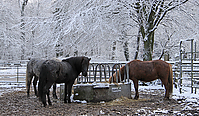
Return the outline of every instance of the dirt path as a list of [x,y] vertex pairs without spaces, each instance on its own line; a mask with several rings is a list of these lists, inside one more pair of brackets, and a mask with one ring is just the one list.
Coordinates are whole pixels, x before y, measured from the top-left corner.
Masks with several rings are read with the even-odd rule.
[[[188,102],[184,99],[173,100],[165,101],[163,100],[164,90],[149,90],[152,91],[148,93],[141,91],[140,92],[140,99],[138,100],[129,99],[122,97],[118,99],[109,102],[93,103],[76,103],[66,104],[61,101],[53,99],[51,99],[53,103],[52,107],[48,105],[46,107],[42,107],[41,101],[40,103],[38,99],[38,98],[34,96],[33,92],[31,92],[30,98],[27,98],[25,89],[20,90],[22,91],[16,91],[8,93],[3,94],[0,98],[0,115],[49,115],[47,116],[54,115],[70,115],[74,116],[85,115],[89,116],[91,115],[95,116],[100,115],[155,115],[199,115],[199,103],[197,102]],[[131,95],[134,95],[133,91]]]

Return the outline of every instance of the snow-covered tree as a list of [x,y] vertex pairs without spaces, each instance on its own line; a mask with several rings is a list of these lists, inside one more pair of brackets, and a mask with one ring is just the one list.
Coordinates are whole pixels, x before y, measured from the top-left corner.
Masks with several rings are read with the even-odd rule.
[[[172,57],[180,50],[176,47],[180,39],[189,38],[189,37],[198,38],[198,4],[197,0],[189,0],[188,2],[181,0],[176,1],[172,0],[84,0],[86,1],[78,0],[17,0],[2,0],[0,6],[1,17],[0,24],[0,42],[1,40],[0,49],[7,51],[5,52],[1,52],[1,59],[26,59],[30,57],[38,57],[49,58],[57,56],[71,56],[84,55],[93,57],[93,59],[112,60],[131,60],[135,58],[141,59],[146,57],[141,56],[147,56],[146,53],[150,54],[150,57],[156,58],[161,56],[161,53],[167,52]],[[146,52],[145,45],[150,38],[150,32],[153,38],[150,42],[155,42],[150,45],[151,49],[150,52]],[[24,1],[27,1],[23,12],[23,16],[21,16],[22,7]],[[181,4],[185,2],[187,4]]]
[[138,17],[135,19],[137,19],[136,22],[138,23],[140,32],[142,36],[144,44],[144,49],[143,60],[152,60],[153,49],[154,45],[154,37],[155,32],[162,21],[169,11],[171,11],[181,5],[187,2],[189,0],[177,0],[179,1],[171,0],[136,0],[132,3],[130,2],[123,1],[123,3],[127,9],[130,9],[130,14],[132,18]]
[[[107,46],[112,44],[114,46],[107,49],[112,51],[112,55],[117,54],[117,49],[115,49],[115,42],[120,42],[123,48],[123,52],[127,61],[129,58],[129,40],[133,38],[135,42],[134,35],[137,35],[137,43],[140,44],[139,40],[141,34],[144,49],[143,56],[143,60],[151,60],[154,50],[154,42],[155,32],[158,28],[158,26],[165,22],[164,18],[169,19],[167,15],[171,11],[172,13],[174,9],[179,9],[180,6],[184,5],[188,0],[173,1],[173,0],[128,0],[96,1],[95,0],[89,1],[85,1],[81,2],[77,0],[75,1],[60,1],[56,1],[56,6],[60,7],[54,9],[60,9],[56,16],[60,30],[57,37],[63,38],[59,41],[67,40],[68,41],[63,43],[74,43],[67,48],[75,53],[83,53],[76,51],[81,50],[82,46],[75,46],[81,44],[82,40],[88,41],[86,42],[93,47],[88,47],[85,49],[85,53],[89,53],[88,49],[92,48],[92,52],[95,51],[98,56],[104,55],[99,53],[103,45]],[[169,38],[165,38],[165,43],[160,43],[162,47],[166,47],[167,44],[171,37]],[[167,37],[173,35],[167,31],[165,34]],[[113,38],[107,37],[107,36],[115,35],[117,36]],[[139,53],[139,45],[138,45],[136,52]],[[135,30],[138,30],[137,34],[135,34]],[[99,41],[103,39],[105,40],[103,42]],[[113,55],[112,59],[116,57]],[[74,4],[78,2],[80,4]],[[63,37],[65,33],[66,37]],[[77,41],[79,42],[74,42],[74,40]],[[108,44],[104,44],[104,42]]]
[[[54,49],[54,44],[56,43],[53,36],[52,35],[52,26],[53,24],[52,19],[51,4],[51,0],[27,0],[29,1],[24,0],[27,2],[25,8],[23,12],[23,16],[20,17],[24,20],[22,20],[21,30],[22,30],[24,38],[23,44],[24,48],[24,53],[21,54],[25,54],[25,59],[33,57],[39,57],[48,58],[53,57],[55,56]],[[24,5],[24,1],[22,0],[19,4],[19,8],[23,8],[22,6]]]
[[[164,50],[174,61],[176,55],[179,55],[179,42],[180,40],[191,39],[195,39],[195,42],[198,41],[198,32],[199,22],[198,24],[199,14],[198,9],[199,7],[198,2],[195,0],[191,0],[187,2],[185,3],[187,4],[182,5],[177,8],[173,9],[172,12],[168,12],[168,13],[164,18],[160,24],[156,32],[155,39],[156,37],[155,45],[156,43],[156,46],[154,50],[155,53],[163,53]],[[189,52],[190,50],[190,46],[186,48]],[[158,44],[158,48],[157,46]]]
[[[123,21],[127,20],[121,18],[125,18],[119,14],[118,13],[118,9],[114,9],[117,7],[112,7],[117,4],[117,2],[111,1],[107,1],[91,0],[83,1],[75,0],[77,1],[71,0],[63,1],[61,0],[55,2],[53,6],[55,11],[54,12],[54,19],[56,23],[55,29],[54,36],[58,38],[58,43],[62,42],[62,45],[60,44],[57,46],[63,46],[60,48],[65,48],[64,55],[70,54],[71,55],[77,54],[80,55],[97,55],[93,57],[105,57],[109,56],[110,59],[114,58],[110,55],[116,53],[113,53],[115,49],[111,51],[110,51],[115,44],[114,40],[115,41],[121,41],[118,36],[124,31],[120,30],[122,22]],[[123,40],[123,37],[120,38]],[[112,14],[116,14],[116,16],[114,15]],[[105,51],[107,52],[102,52]]]
[[19,54],[15,54],[18,52],[19,48],[19,46],[18,45],[22,42],[17,38],[20,38],[20,34],[18,25],[20,21],[18,20],[20,16],[17,14],[20,14],[20,10],[14,9],[19,6],[18,5],[17,1],[13,0],[12,1],[12,2],[5,0],[1,0],[0,3],[0,38],[0,48],[1,50],[0,55],[0,59],[13,59],[13,60],[18,57],[20,57]]

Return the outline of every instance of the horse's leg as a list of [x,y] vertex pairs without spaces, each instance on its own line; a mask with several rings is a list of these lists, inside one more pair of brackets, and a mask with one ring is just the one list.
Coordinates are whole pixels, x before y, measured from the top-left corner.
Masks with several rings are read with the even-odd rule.
[[39,97],[41,97],[41,101],[42,101],[44,108],[47,104],[46,103],[46,93],[47,89],[46,91],[46,86],[44,86],[42,95]]
[[71,92],[73,84],[73,82],[72,82],[68,84],[68,103],[71,103],[70,96],[71,96]]
[[38,79],[38,77],[36,76],[34,76],[33,85],[34,86],[35,96],[39,97],[38,96],[38,93],[36,87]]
[[44,108],[47,104],[46,103],[46,94],[48,97],[48,102],[50,106],[52,104],[50,100],[49,93],[50,93],[49,90],[51,87],[53,83],[53,82],[48,81],[44,87],[43,90],[43,94],[41,100],[42,98],[42,103],[44,104]]
[[67,98],[66,100],[68,89],[67,91],[68,87],[66,86],[68,86],[66,82],[65,85],[65,92],[64,99],[64,103],[67,103]]
[[167,79],[161,78],[161,80],[164,86],[166,91],[165,90],[165,95],[164,99],[169,99],[169,88]]
[[57,99],[56,90],[56,83],[54,83],[53,86],[53,98],[56,99]]
[[138,99],[139,98],[138,87],[138,80],[137,79],[133,79],[135,91],[136,91],[134,99]]
[[49,105],[53,105],[52,104],[50,100],[50,99],[49,95],[50,91],[49,89],[47,93],[48,101]]
[[30,95],[29,92],[30,94],[30,87],[33,76],[33,75],[27,72],[25,73],[27,73],[26,76],[26,85],[27,93],[27,97],[31,96]]

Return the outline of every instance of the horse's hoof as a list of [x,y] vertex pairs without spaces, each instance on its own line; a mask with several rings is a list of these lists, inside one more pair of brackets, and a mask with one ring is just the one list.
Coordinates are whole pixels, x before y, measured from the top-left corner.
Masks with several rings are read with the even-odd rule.
[[43,104],[43,107],[46,107],[47,104]]
[[139,100],[138,99],[137,95],[136,97],[134,97],[135,100]]
[[162,100],[171,100],[167,97],[166,97]]
[[28,99],[30,95],[29,94],[28,92],[27,95]]
[[59,98],[55,95],[53,95],[54,100],[55,99],[57,99]]

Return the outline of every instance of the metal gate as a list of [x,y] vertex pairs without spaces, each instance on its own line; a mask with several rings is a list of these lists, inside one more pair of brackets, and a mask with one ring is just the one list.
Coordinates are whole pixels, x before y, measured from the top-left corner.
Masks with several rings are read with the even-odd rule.
[[[194,45],[194,39],[189,39],[187,40],[181,40],[180,43],[180,47],[179,64],[179,85],[180,93],[184,92],[183,91],[183,87],[190,87],[191,89],[191,93],[195,93],[195,95],[198,88],[199,90],[199,61],[197,61],[197,56],[199,52],[196,51],[196,41],[195,44],[195,48]],[[184,47],[186,45],[190,46],[190,50],[185,50]]]

